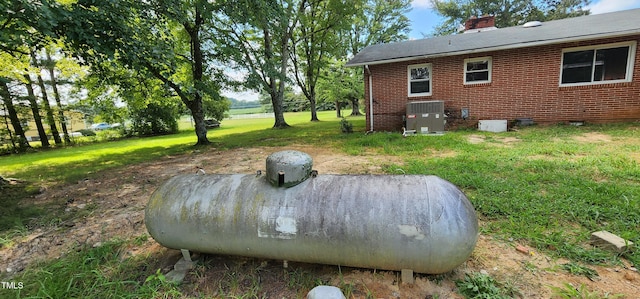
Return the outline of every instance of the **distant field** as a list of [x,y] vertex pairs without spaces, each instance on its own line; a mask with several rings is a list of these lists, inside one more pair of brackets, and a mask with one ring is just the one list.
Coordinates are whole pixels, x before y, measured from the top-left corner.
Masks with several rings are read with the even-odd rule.
[[255,107],[253,108],[247,108],[235,109],[231,109],[226,113],[229,115],[249,114],[259,113],[263,113],[264,112],[262,107]]

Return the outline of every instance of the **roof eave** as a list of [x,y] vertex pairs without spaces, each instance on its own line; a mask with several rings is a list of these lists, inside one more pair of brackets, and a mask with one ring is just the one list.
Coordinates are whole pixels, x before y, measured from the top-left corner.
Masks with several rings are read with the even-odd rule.
[[432,53],[434,54],[406,57],[366,62],[348,63],[344,65],[347,67],[353,67],[371,65],[385,64],[409,61],[423,59],[470,54],[504,50],[532,47],[581,41],[598,39],[622,37],[627,36],[631,36],[640,34],[640,28],[636,29],[609,33],[596,34],[558,39],[544,40],[522,43],[517,43],[490,47],[448,52]]

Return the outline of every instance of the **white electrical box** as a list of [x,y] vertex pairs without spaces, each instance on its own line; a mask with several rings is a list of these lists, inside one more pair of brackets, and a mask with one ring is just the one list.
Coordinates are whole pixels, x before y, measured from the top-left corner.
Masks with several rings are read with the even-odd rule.
[[507,120],[479,120],[478,127],[479,131],[498,132],[506,132],[507,130]]

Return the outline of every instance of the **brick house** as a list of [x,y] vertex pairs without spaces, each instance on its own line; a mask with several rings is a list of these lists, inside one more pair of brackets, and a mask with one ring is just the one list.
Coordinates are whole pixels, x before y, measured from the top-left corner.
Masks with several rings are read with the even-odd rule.
[[368,131],[398,131],[403,127],[407,104],[414,101],[443,100],[449,122],[464,119],[471,122],[492,119],[514,120],[524,118],[539,123],[552,123],[580,121],[597,123],[640,120],[640,55],[636,50],[640,37],[640,9],[624,11],[545,22],[530,22],[520,26],[498,29],[493,26],[493,17],[483,17],[466,21],[464,34],[460,34],[394,43],[373,45],[365,48],[351,59],[346,66],[364,66],[365,101]]

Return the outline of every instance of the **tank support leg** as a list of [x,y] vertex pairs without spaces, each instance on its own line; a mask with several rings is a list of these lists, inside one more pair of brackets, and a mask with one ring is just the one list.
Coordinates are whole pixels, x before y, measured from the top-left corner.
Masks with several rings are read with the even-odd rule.
[[192,262],[191,256],[189,250],[185,249],[181,249],[181,252],[183,257],[185,261]]
[[186,275],[189,270],[193,269],[194,265],[189,250],[181,249],[183,257],[174,265],[174,269],[167,273],[165,276],[167,280],[176,283],[182,283]]
[[401,280],[403,284],[414,284],[414,279],[413,270],[409,269],[402,269],[401,272]]

